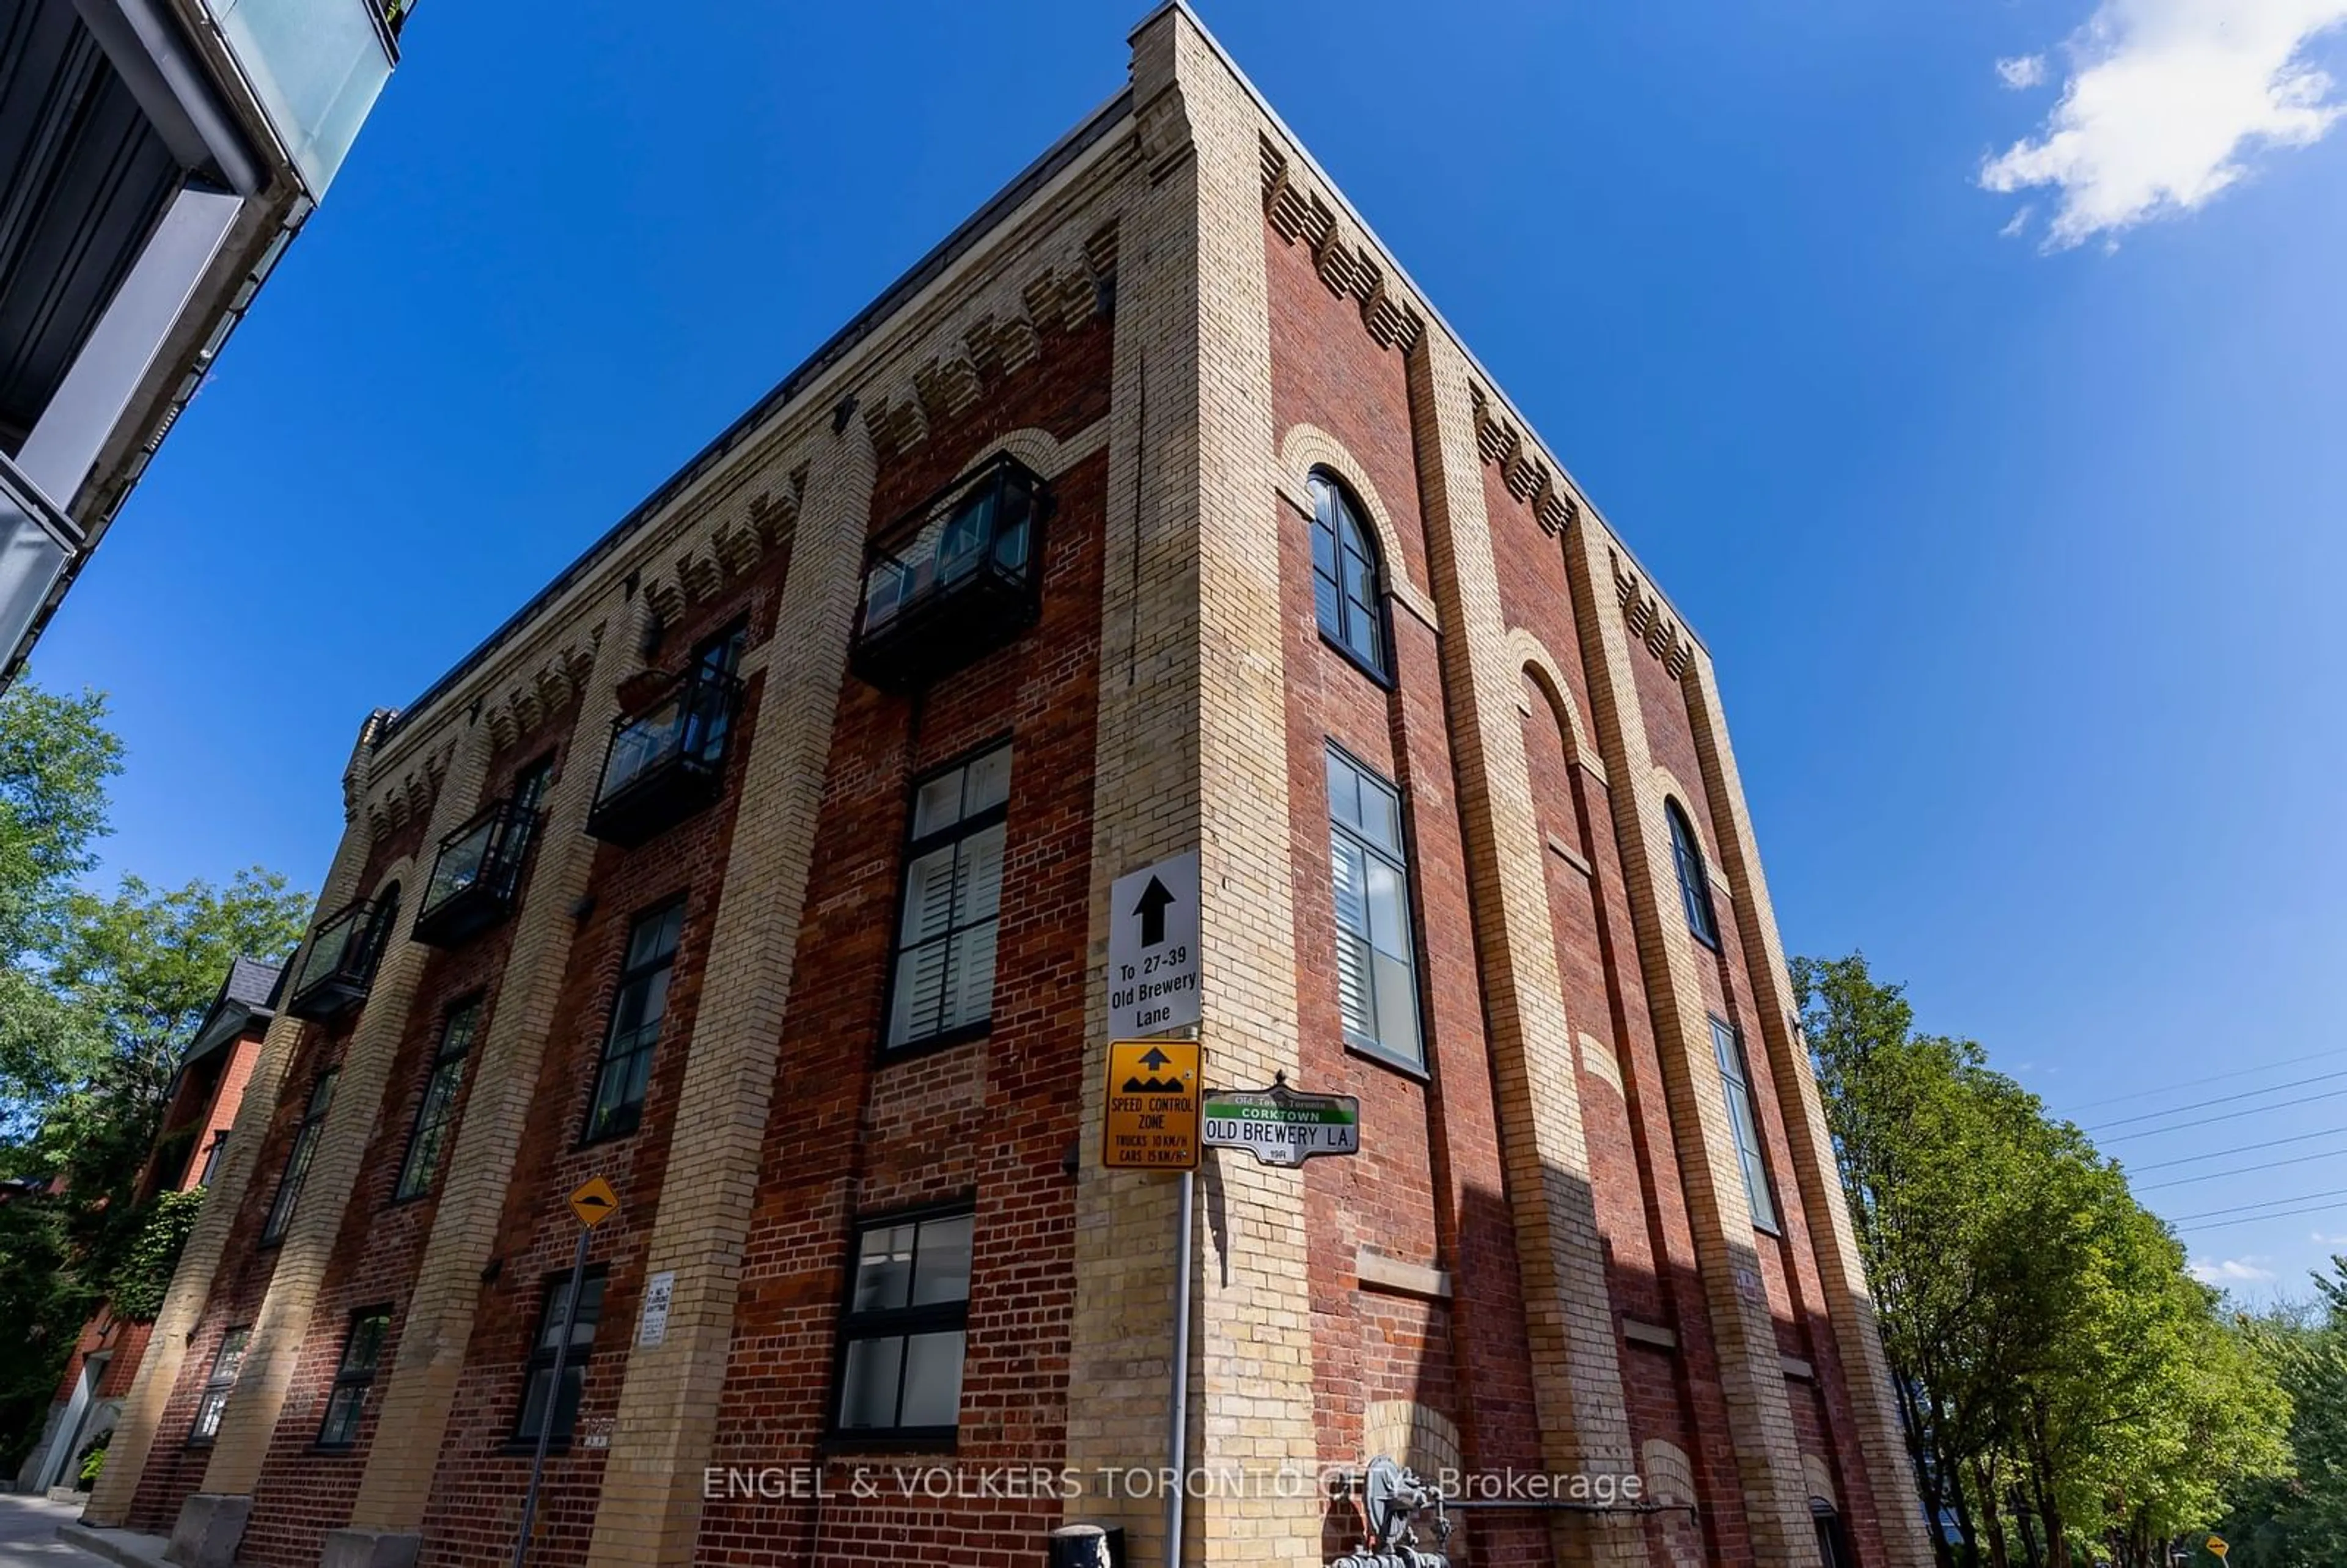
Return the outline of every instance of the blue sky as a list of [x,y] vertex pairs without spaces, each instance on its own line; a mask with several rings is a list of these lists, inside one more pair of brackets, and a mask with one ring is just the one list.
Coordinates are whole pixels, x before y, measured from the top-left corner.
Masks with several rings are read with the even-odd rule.
[[[1925,1027],[1981,1039],[2001,1064],[2088,1125],[2347,1069],[2335,990],[2347,945],[2342,775],[2347,371],[2347,130],[2331,127],[2347,0],[2061,0],[1726,5],[1275,4],[1203,3],[1206,19],[1639,552],[1716,655],[1788,950],[1867,951],[1880,974],[1906,979]],[[314,886],[340,828],[336,777],[364,713],[405,702],[1122,78],[1135,5],[621,5],[450,2],[420,7],[398,72],[341,176],[36,651],[37,680],[108,690],[130,751],[106,867],[174,881],[265,862]],[[2315,1154],[2289,1167],[2145,1192],[2171,1218],[2347,1186],[2344,1077],[2225,1105],[2254,1113],[2175,1132],[2164,1118],[2106,1129],[2132,1164],[2241,1153],[2144,1175],[2145,1184]],[[2206,1271],[2253,1294],[2289,1288],[2347,1236],[2347,1195],[2327,1212],[2188,1231]]]

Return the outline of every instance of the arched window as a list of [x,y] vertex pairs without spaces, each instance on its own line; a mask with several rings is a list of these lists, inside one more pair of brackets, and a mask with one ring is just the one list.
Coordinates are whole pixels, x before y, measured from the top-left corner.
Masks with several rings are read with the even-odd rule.
[[1706,945],[1717,948],[1718,936],[1706,871],[1699,845],[1690,824],[1676,800],[1665,803],[1678,885],[1688,926],[1692,933]]
[[1372,672],[1383,678],[1388,673],[1377,554],[1353,500],[1327,474],[1317,471],[1308,477],[1314,507],[1312,543],[1316,611],[1320,630]]

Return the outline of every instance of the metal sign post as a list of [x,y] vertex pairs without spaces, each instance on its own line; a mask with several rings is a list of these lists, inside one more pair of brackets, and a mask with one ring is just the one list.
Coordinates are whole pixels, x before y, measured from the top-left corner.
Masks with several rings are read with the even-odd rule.
[[568,1202],[580,1222],[568,1287],[560,1337],[557,1341],[547,1395],[541,1409],[531,1467],[510,1568],[522,1568],[531,1535],[552,1427],[560,1400],[566,1359],[576,1326],[591,1230],[618,1209],[616,1195],[603,1177],[593,1177],[572,1194]]
[[1174,1477],[1167,1501],[1166,1568],[1181,1568],[1185,1482],[1187,1379],[1192,1303],[1193,1243],[1195,1170],[1186,1168],[1180,1173],[1177,1197],[1176,1280],[1169,1399],[1168,1464]]

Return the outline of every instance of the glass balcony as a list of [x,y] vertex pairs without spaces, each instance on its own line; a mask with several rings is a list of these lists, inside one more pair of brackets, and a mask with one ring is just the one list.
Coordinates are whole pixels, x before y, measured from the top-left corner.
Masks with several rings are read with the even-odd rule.
[[1014,641],[1040,619],[1041,529],[1051,507],[1044,481],[1006,453],[971,477],[948,487],[876,535],[869,548],[850,662],[856,675],[885,692],[908,692]]
[[371,0],[203,0],[207,10],[235,56],[240,67],[285,145],[311,198],[321,199],[336,174],[398,58],[393,32],[406,5],[381,12]]
[[388,924],[379,906],[363,898],[349,905],[319,923],[289,996],[287,1009],[296,1017],[317,1022],[331,1021],[363,1002],[370,989]]
[[538,814],[511,801],[499,801],[442,841],[412,930],[414,940],[442,948],[455,947],[510,916],[517,899],[524,858],[536,829]]
[[670,676],[654,696],[637,712],[617,720],[586,830],[596,838],[632,848],[713,803],[720,794],[727,746],[742,686],[732,675],[698,666]]

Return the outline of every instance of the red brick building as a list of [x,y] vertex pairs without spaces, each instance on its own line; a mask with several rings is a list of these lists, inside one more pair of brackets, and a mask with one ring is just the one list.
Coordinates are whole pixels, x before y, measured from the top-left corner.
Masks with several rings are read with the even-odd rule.
[[[1290,1167],[1213,1150],[1195,1181],[1184,1430],[1187,1559],[1325,1563],[1362,1542],[1359,1501],[1322,1483],[1386,1454],[1465,1500],[1447,1550],[1464,1563],[1922,1564],[1928,1550],[1707,653],[1524,420],[1186,8],[1170,5],[1134,31],[1130,81],[415,702],[367,722],[343,784],[349,826],[204,1222],[190,1245],[89,1518],[176,1535],[187,1563],[487,1564],[511,1553],[538,1435],[549,1440],[534,1562],[1039,1563],[1062,1524],[1122,1528],[1134,1562],[1163,1553],[1177,1182],[1102,1164],[1115,879],[1195,857],[1194,1037],[1213,1088],[1290,1087],[1358,1099],[1361,1151]],[[598,1176],[616,1192],[572,1314],[573,1190]]]
[[[273,1012],[281,970],[275,964],[241,958],[234,962],[219,995],[182,1053],[156,1142],[133,1189],[133,1202],[143,1202],[159,1192],[190,1192],[209,1186],[217,1169]],[[108,1302],[85,1325],[59,1381],[46,1430],[16,1477],[20,1491],[76,1487],[83,1456],[110,1435],[122,1399],[131,1388],[146,1348],[150,1325],[118,1317]]]

